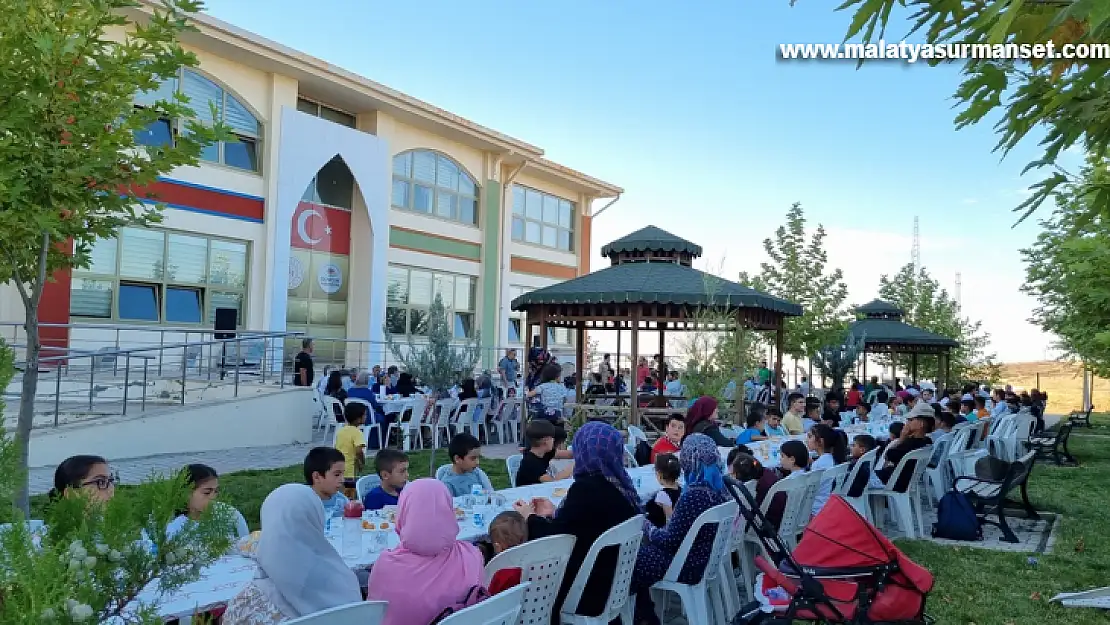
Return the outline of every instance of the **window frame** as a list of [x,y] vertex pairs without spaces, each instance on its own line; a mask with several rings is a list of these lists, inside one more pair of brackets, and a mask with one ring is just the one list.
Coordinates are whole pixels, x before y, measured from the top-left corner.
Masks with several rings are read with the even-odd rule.
[[[297,95],[297,110],[305,114],[311,115],[325,120],[337,124],[357,130],[357,115],[349,112],[302,95]],[[324,109],[331,111],[350,118],[351,124],[343,124],[324,117],[322,113]],[[317,110],[313,113],[301,110],[300,105],[301,102],[313,105]]]
[[[112,293],[108,317],[89,316],[74,314],[71,308],[70,317],[91,323],[121,323],[150,326],[187,327],[207,328],[213,325],[211,318],[216,313],[212,307],[214,294],[218,293],[238,295],[240,300],[238,327],[244,328],[249,314],[249,303],[252,249],[252,241],[173,229],[147,228],[126,225],[111,240],[115,242],[114,274],[77,269],[72,272],[72,281],[87,279],[111,283]],[[123,258],[120,235],[125,227],[162,233],[162,276],[160,280],[121,276],[120,271]],[[170,280],[165,269],[169,262],[169,247],[172,234],[204,239],[206,243],[205,260],[205,283]],[[211,282],[211,266],[214,240],[245,246],[243,285],[239,286]],[[152,321],[120,317],[119,302],[121,285],[150,286],[154,288],[158,303],[158,321]],[[167,322],[167,296],[170,289],[200,291],[201,320],[197,322]],[[74,288],[71,283],[71,305]]]
[[[575,236],[579,220],[577,203],[562,197],[542,190],[517,183],[513,183],[509,196],[510,228],[510,238],[515,243],[539,247],[570,254],[577,254]],[[570,227],[565,227],[558,223],[558,214],[556,218],[556,223],[545,221],[543,217],[542,208],[545,198],[551,198],[559,203],[558,210],[562,210],[561,203],[567,203],[570,208]],[[524,206],[521,213],[516,212],[516,188],[522,189],[525,196],[529,191],[539,194],[541,205],[539,218],[529,217]],[[543,243],[543,232],[545,227],[555,228],[556,244],[552,246]],[[537,225],[540,229],[540,240],[536,242],[529,241],[527,237],[527,229],[529,223]],[[568,234],[568,248],[559,247],[558,236],[564,232]],[[515,222],[519,219],[522,224],[522,231],[519,239],[515,233]]]
[[[526,313],[509,309],[507,324],[511,326],[515,320],[518,325],[518,334],[520,339],[514,342],[507,331],[506,341],[512,346],[530,346],[529,338],[526,334]],[[548,344],[559,346],[573,346],[575,341],[574,329],[564,328],[548,327]],[[509,285],[508,305],[518,297],[540,287],[529,287],[521,285]],[[565,342],[559,340],[561,332],[565,332]]]
[[[424,148],[414,148],[397,153],[390,159],[391,183],[389,191],[390,197],[390,207],[409,213],[478,229],[482,228],[481,205],[482,187],[468,169],[451,156],[437,150]],[[440,185],[438,179],[438,159],[444,159],[453,165],[474,187],[473,197],[458,190]],[[414,174],[414,164],[415,154],[428,153],[436,158],[436,181],[432,182],[417,179]],[[416,185],[430,188],[432,194],[430,208],[428,212],[414,208],[415,189]],[[452,216],[448,217],[438,214],[436,203],[440,192],[449,193],[455,197]],[[474,201],[474,219],[471,223],[458,218],[459,210],[459,198]],[[394,203],[393,185],[400,180],[407,185],[406,206],[401,206]],[[396,173],[396,160],[404,156],[409,156],[409,164],[407,176]]]
[[[390,332],[400,336],[411,336],[417,339],[426,338],[427,334],[411,333],[412,321],[411,310],[428,311],[436,293],[435,280],[437,275],[450,276],[454,278],[451,305],[444,304],[452,334],[452,341],[464,341],[474,339],[479,329],[477,306],[477,277],[472,275],[437,270],[430,268],[390,263],[387,270],[386,321],[387,328],[390,322],[390,309],[405,310],[405,333]],[[413,271],[424,272],[431,275],[431,287],[429,304],[412,304],[412,275]],[[391,281],[390,274],[391,270],[404,270],[406,274],[404,303],[390,301],[388,291]],[[457,309],[455,304],[459,278],[469,279],[469,289],[470,309]],[[464,337],[455,336],[456,314],[471,315],[470,333]]]
[[[233,99],[252,116],[258,127],[255,134],[234,129],[230,132],[242,142],[243,138],[254,145],[256,169],[243,168],[236,165],[227,164],[225,156],[226,152],[225,147],[228,142],[220,140],[211,145],[217,146],[217,157],[215,161],[206,159],[202,153],[198,162],[227,168],[235,171],[252,173],[261,176],[264,168],[263,137],[265,124],[257,111],[237,93],[216,78],[196,68],[188,68],[182,67],[174,77],[176,83],[174,93],[181,93],[186,72],[191,72],[198,77],[211,83],[221,90],[220,113],[226,123],[228,97]],[[176,141],[177,137],[186,131],[185,123],[190,119],[203,123],[196,117],[191,118],[159,119],[158,123],[166,122],[170,124],[171,141]],[[188,105],[193,108],[195,113],[200,103],[190,101]],[[137,108],[145,108],[145,104],[135,103]]]

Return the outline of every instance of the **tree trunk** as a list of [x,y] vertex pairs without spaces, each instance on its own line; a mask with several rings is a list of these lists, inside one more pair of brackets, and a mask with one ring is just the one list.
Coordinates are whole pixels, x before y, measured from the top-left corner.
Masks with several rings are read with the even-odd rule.
[[23,374],[20,403],[16,433],[16,443],[18,448],[20,469],[24,472],[20,479],[13,503],[16,508],[22,511],[25,519],[30,518],[29,501],[29,480],[28,469],[30,438],[32,428],[39,373],[39,362],[41,348],[37,315],[37,306],[27,306],[25,326],[26,332],[26,364]]

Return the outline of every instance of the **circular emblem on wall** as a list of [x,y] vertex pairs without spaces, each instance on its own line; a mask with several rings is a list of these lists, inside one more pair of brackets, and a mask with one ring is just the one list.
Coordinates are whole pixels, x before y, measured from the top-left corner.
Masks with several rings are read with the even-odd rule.
[[290,256],[288,275],[288,290],[294,290],[300,287],[304,280],[305,269],[301,260],[295,256]]
[[341,289],[342,283],[342,273],[340,269],[336,264],[329,263],[322,266],[319,271],[317,277],[319,286],[321,290],[328,294],[335,294]]

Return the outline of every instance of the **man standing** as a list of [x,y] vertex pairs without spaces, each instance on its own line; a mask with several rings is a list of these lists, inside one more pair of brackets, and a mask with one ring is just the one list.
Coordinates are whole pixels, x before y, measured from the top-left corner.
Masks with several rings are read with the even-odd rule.
[[606,384],[610,382],[613,376],[613,371],[610,359],[610,354],[606,353],[603,357],[602,361],[599,364],[597,373],[601,376],[602,384]]
[[500,378],[502,388],[507,393],[510,388],[517,389],[517,379],[519,371],[519,363],[516,358],[516,350],[511,348],[506,350],[505,355],[498,364],[498,371]]
[[313,362],[312,355],[314,348],[314,343],[312,338],[304,338],[302,341],[302,349],[297,355],[294,360],[293,384],[296,386],[303,386],[308,387],[312,385],[314,377]]
[[760,362],[760,366],[757,372],[757,382],[762,385],[768,382],[771,378],[771,372],[767,365],[767,360],[763,358]]

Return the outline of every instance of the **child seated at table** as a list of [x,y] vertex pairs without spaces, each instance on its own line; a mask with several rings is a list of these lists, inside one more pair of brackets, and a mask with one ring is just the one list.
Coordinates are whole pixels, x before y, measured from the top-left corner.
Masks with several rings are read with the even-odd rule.
[[860,422],[868,422],[871,409],[870,404],[863,402],[855,407],[855,417]]
[[[780,478],[775,471],[765,467],[752,455],[745,453],[738,453],[734,455],[730,453],[729,470],[732,477],[743,484],[755,480],[756,486],[754,494],[757,505],[762,506],[767,494]],[[786,502],[785,494],[779,494],[768,508],[767,519],[777,527],[782,517]]]
[[442,475],[437,476],[447,487],[453,497],[459,497],[471,494],[471,489],[475,484],[485,489],[486,483],[482,478],[484,474],[479,467],[481,445],[477,438],[465,431],[454,436],[450,442],[448,448],[451,464],[446,472]]
[[398,506],[400,492],[408,481],[409,459],[405,453],[390,449],[385,449],[378,452],[375,457],[375,471],[381,480],[381,484],[367,492],[362,500],[365,510],[379,510],[387,506]]
[[797,440],[791,440],[784,443],[780,449],[780,473],[784,474],[784,479],[791,479],[809,470],[810,462],[809,450],[804,442]]
[[758,441],[767,440],[768,437],[764,434],[764,415],[762,411],[758,410],[752,410],[746,417],[746,427],[738,436],[736,440],[736,444],[744,444]]
[[[487,565],[498,554],[508,549],[522,544],[527,541],[527,525],[523,516],[515,511],[504,511],[495,516],[489,527],[489,541],[480,541],[476,544],[483,555]],[[489,595],[494,595],[520,584],[523,571],[519,568],[507,568],[496,571],[491,578],[488,589]]]
[[525,434],[530,448],[524,453],[517,471],[515,487],[529,486],[541,483],[567,479],[573,474],[573,464],[565,468],[553,477],[549,472],[550,463],[556,456],[558,439],[565,441],[566,436],[563,430],[547,420],[534,420],[527,426]]
[[[873,436],[866,434],[855,435],[849,451],[849,473],[854,469],[857,462],[864,455],[877,447],[877,442]],[[883,488],[884,484],[875,474],[875,467],[872,465],[869,477],[868,486],[872,488]]]
[[805,411],[805,416],[803,419],[803,431],[807,433],[811,430],[813,426],[822,423],[834,428],[839,425],[839,420],[834,421],[830,421],[831,415],[822,415],[822,410],[820,402],[812,397],[806,404]]
[[365,449],[366,445],[365,436],[360,428],[366,417],[366,406],[352,401],[344,407],[344,418],[346,423],[337,433],[334,447],[343,453],[345,463],[344,484],[347,491],[345,495],[349,498],[353,497],[352,490],[355,486],[355,478],[361,474],[365,460]]
[[671,413],[668,418],[664,435],[659,438],[652,447],[650,458],[649,462],[654,462],[656,458],[659,454],[673,454],[678,452],[685,433],[685,416],[680,413]]
[[245,520],[239,511],[228,505],[215,501],[219,494],[219,480],[217,472],[211,467],[203,464],[189,464],[184,469],[186,482],[192,489],[185,508],[178,511],[178,516],[166,526],[166,537],[171,538],[180,532],[192,521],[199,520],[210,505],[219,506],[229,515],[228,520],[231,524],[231,538],[237,539],[247,536],[250,532]]
[[681,475],[681,465],[677,456],[673,454],[658,454],[654,463],[657,480],[662,488],[645,507],[648,520],[657,527],[665,527],[682,492],[678,482]]
[[772,407],[767,409],[764,419],[764,434],[768,437],[780,437],[784,438],[790,435],[782,422],[782,415],[780,410]]

